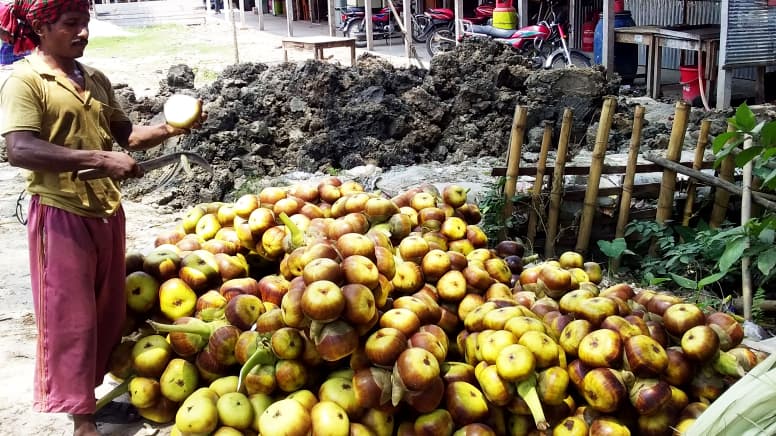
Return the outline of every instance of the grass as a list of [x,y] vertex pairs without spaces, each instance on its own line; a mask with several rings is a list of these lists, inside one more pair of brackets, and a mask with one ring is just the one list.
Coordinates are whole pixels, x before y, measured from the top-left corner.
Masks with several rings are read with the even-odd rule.
[[[153,71],[164,72],[172,65],[183,64],[191,66],[195,73],[195,86],[201,86],[210,83],[216,79],[223,68],[233,62],[233,44],[231,36],[215,32],[206,26],[197,25],[189,26],[178,24],[162,24],[143,27],[134,27],[129,29],[130,35],[124,36],[95,36],[90,39],[83,61],[102,70],[115,80],[121,82],[122,75],[133,74],[125,68],[131,64],[134,71],[147,73]],[[126,59],[127,64],[120,63]]]
[[127,36],[94,37],[90,38],[87,55],[107,57],[118,55],[122,57],[140,57],[149,55],[177,57],[182,57],[188,54],[200,56],[207,55],[222,55],[226,48],[231,48],[231,42],[227,40],[223,43],[213,42],[206,44],[192,44],[191,37],[191,30],[188,26],[171,24],[135,28],[131,30],[132,34]]

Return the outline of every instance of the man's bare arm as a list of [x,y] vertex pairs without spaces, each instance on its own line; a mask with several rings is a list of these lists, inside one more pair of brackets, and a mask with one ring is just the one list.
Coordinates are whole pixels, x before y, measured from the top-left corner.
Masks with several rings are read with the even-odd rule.
[[123,152],[96,150],[75,150],[50,143],[39,138],[31,131],[18,131],[9,133],[5,136],[7,147],[8,162],[12,165],[33,171],[50,172],[67,172],[95,168],[101,170],[114,179],[122,179],[141,176],[143,172],[132,157]]
[[162,143],[169,138],[186,133],[186,130],[175,128],[167,124],[160,124],[152,126],[134,125],[127,121],[125,122],[117,122],[111,123],[111,131],[117,143],[124,148],[131,151],[142,151],[156,146]]

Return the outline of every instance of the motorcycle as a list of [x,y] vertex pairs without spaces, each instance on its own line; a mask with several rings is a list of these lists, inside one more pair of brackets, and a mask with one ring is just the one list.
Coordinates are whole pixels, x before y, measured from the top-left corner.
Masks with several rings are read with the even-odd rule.
[[[423,14],[415,14],[412,19],[413,31],[412,35],[415,42],[424,43],[436,28],[444,27],[452,29],[455,18],[454,10],[447,8],[430,8],[425,10]],[[475,24],[487,24],[491,22],[495,5],[492,3],[487,3],[477,6],[473,11],[473,15],[465,16],[466,19]]]
[[[592,64],[589,58],[581,51],[569,48],[567,42],[568,37],[562,24],[551,8],[545,18],[536,24],[517,29],[502,29],[486,25],[478,25],[466,20],[462,20],[463,38],[481,37],[490,38],[496,41],[507,44],[520,53],[532,59],[535,67],[552,69],[565,67],[569,65],[580,67],[590,67]],[[427,50],[432,57],[438,53],[452,50],[456,44],[454,29],[437,28],[429,37],[426,42]]]
[[[361,47],[366,46],[365,7],[347,7],[341,14],[341,24],[338,30],[342,31],[345,37],[351,37],[356,39],[356,46]],[[372,15],[373,33],[373,39],[389,39],[403,36],[389,5],[380,9],[374,10]],[[401,14],[401,8],[396,6],[397,14]]]

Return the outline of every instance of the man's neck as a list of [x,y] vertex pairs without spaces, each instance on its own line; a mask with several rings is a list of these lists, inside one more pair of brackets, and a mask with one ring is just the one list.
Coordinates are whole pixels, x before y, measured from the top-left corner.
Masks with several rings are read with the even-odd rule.
[[45,63],[55,71],[60,71],[67,75],[73,74],[77,69],[77,63],[75,59],[71,58],[52,55],[39,47],[36,50],[37,53]]

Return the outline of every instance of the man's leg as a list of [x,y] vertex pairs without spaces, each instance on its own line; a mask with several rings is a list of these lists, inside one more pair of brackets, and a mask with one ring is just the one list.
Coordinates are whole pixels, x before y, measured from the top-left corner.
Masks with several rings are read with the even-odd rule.
[[[101,382],[111,349],[120,338],[125,312],[123,297],[124,218],[121,214],[106,220],[79,217],[55,208],[40,205],[36,196],[31,199],[28,228],[33,298],[38,330],[38,347],[36,359],[34,406],[36,410],[44,412],[65,412],[73,415],[75,435],[97,435],[93,415],[95,404],[94,387]],[[106,268],[111,264],[112,272],[101,271],[98,277],[97,268]],[[109,287],[112,295],[105,293]],[[105,258],[107,252],[113,253]]]
[[126,276],[125,261],[125,217],[123,209],[119,209],[113,216],[104,220],[90,220],[89,224],[93,234],[101,236],[94,241],[97,252],[97,264],[95,285],[97,334],[95,386],[99,386],[108,370],[108,365],[113,348],[121,342],[122,332],[126,318],[125,280]]
[[31,201],[28,228],[33,299],[38,331],[38,343],[36,361],[34,404],[35,409],[42,412],[64,412],[76,414],[89,414],[94,412],[95,401],[94,395],[96,332],[94,286],[94,267],[96,261],[88,233],[80,218],[56,208],[40,205],[36,196]]

